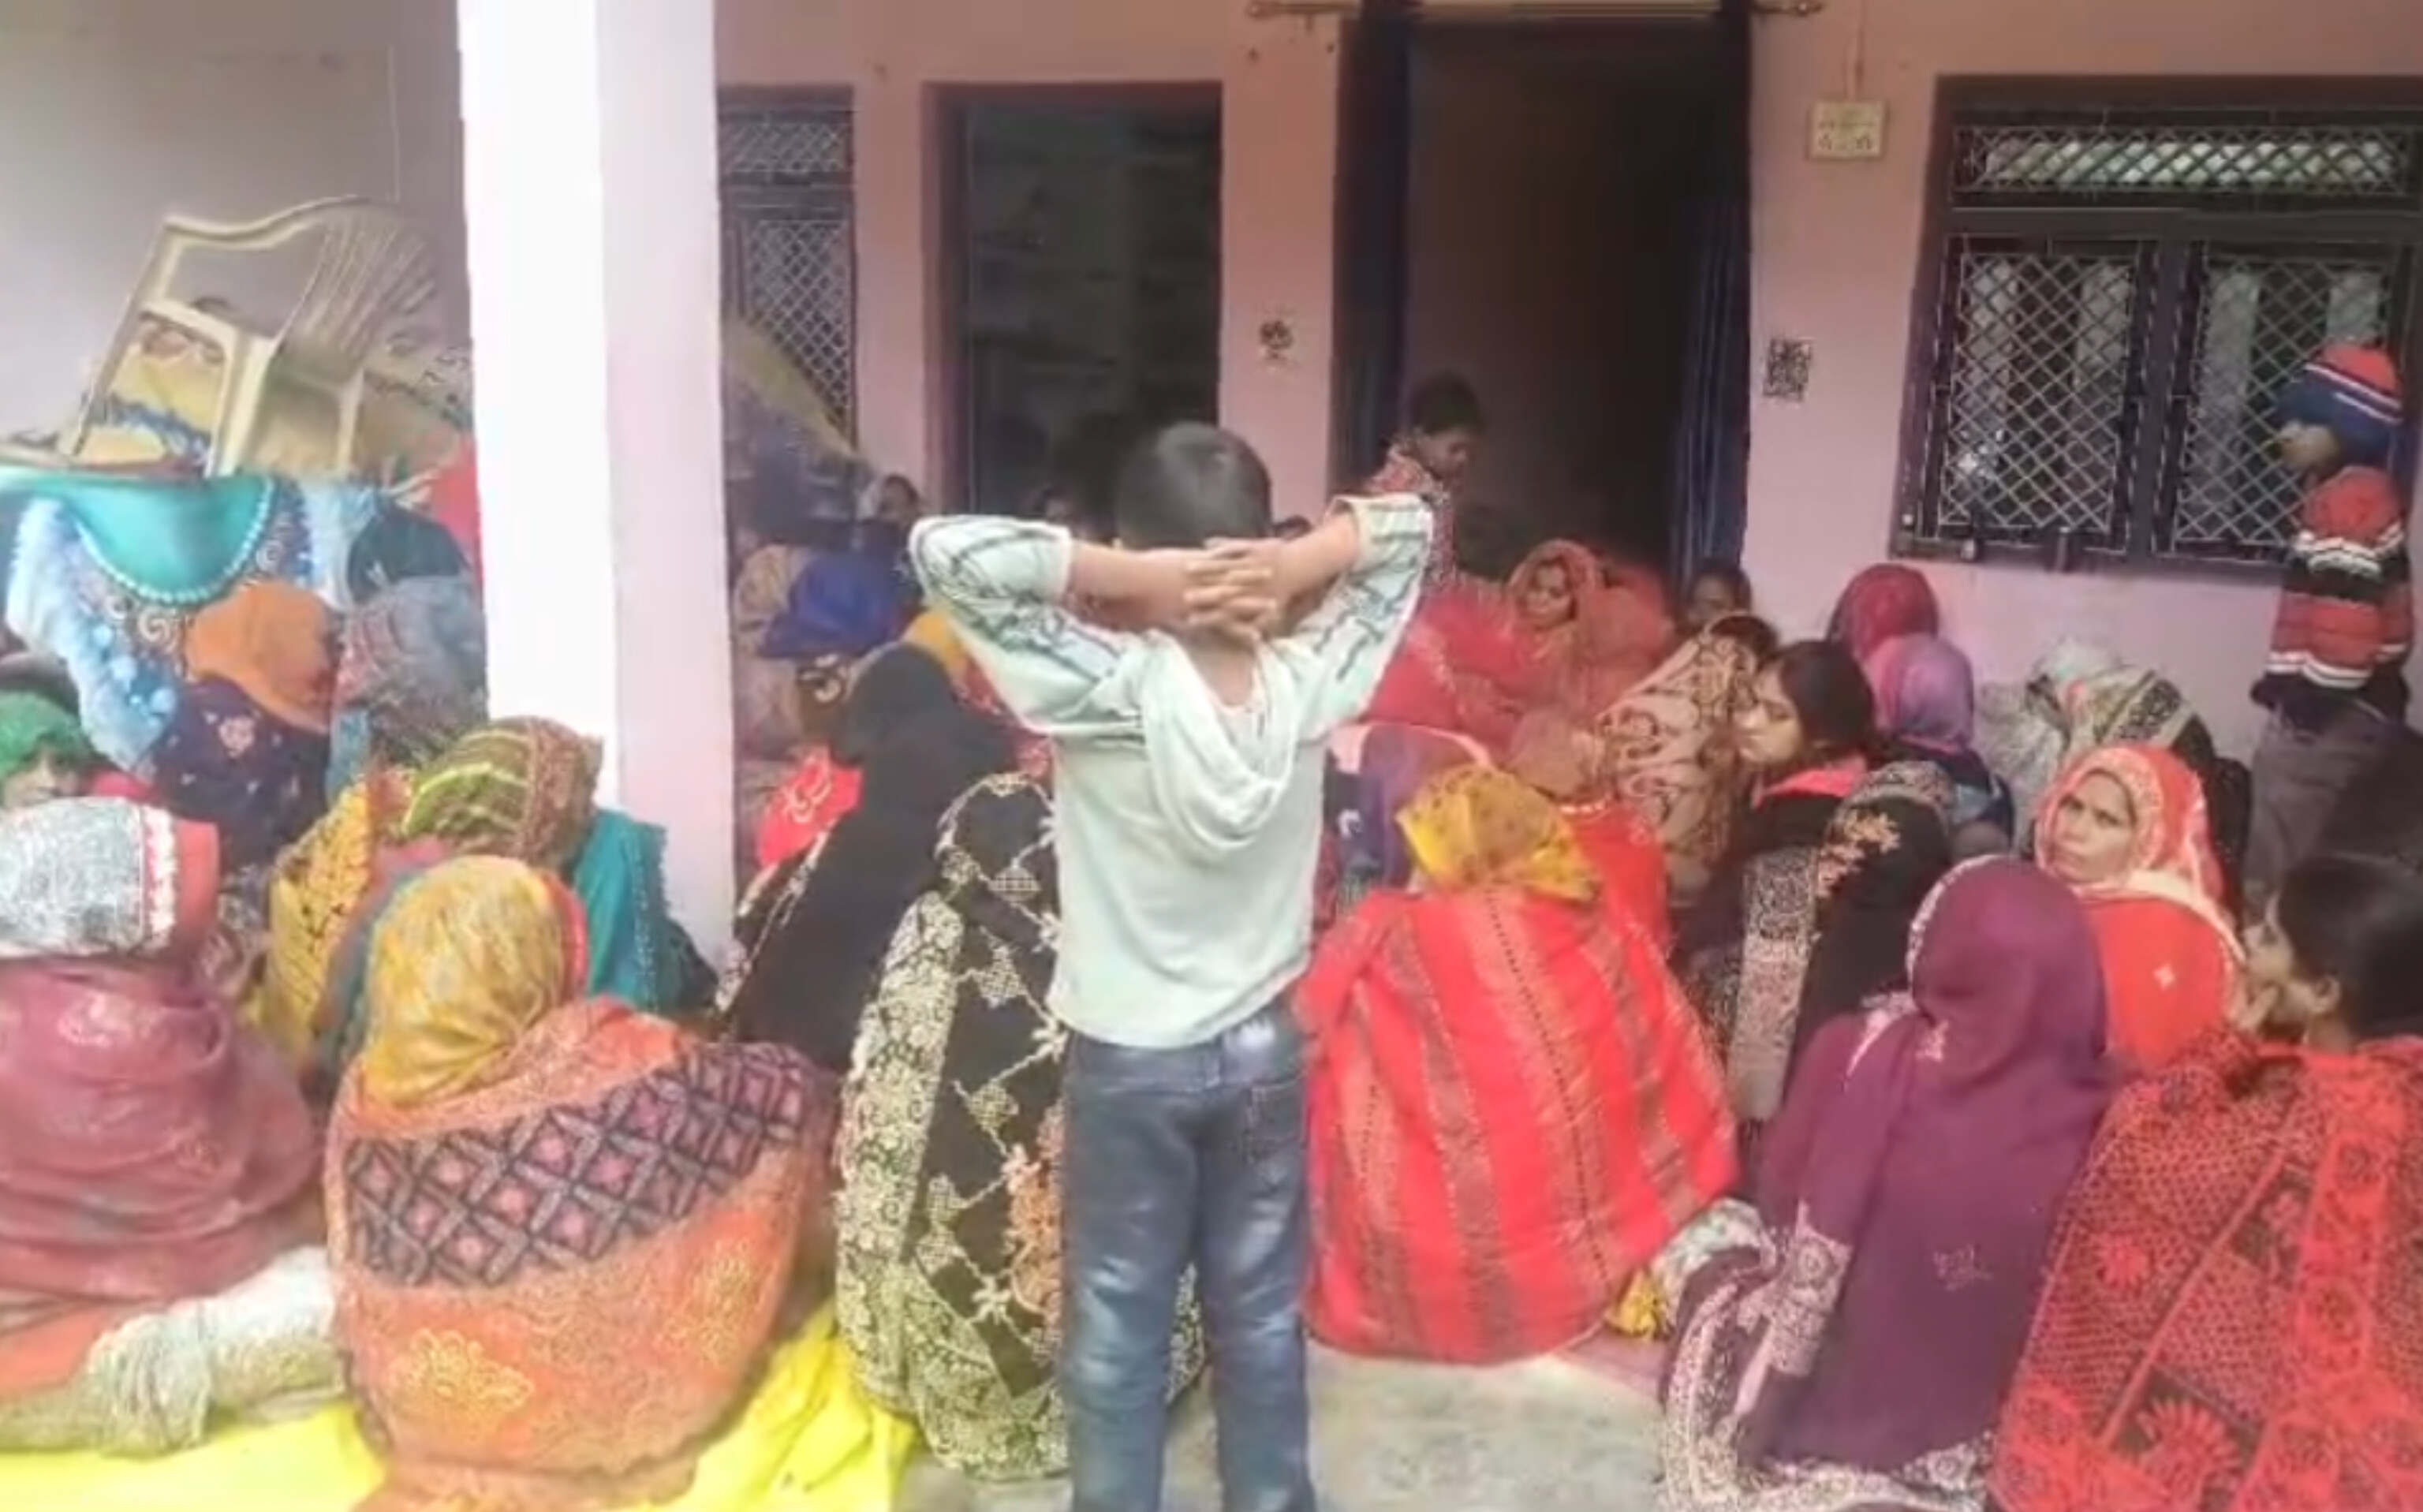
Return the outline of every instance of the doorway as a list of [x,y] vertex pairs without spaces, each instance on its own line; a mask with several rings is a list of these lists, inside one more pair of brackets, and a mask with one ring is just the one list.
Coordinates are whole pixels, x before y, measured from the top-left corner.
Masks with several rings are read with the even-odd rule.
[[[1672,525],[1675,434],[1685,399],[1705,153],[1723,103],[1718,24],[1711,18],[1564,21],[1415,19],[1404,25],[1403,100],[1398,111],[1402,198],[1395,230],[1400,283],[1393,330],[1372,340],[1389,354],[1397,387],[1433,373],[1456,372],[1476,385],[1490,417],[1490,434],[1460,497],[1515,521],[1526,537],[1565,536],[1662,562]],[[1385,117],[1348,126],[1353,155],[1390,151]]]
[[951,485],[964,508],[1005,514],[1032,513],[1047,485],[1093,494],[1108,486],[1099,458],[1117,453],[1116,440],[1170,422],[1216,418],[1220,302],[1220,101],[1216,86],[1115,92],[1044,88],[958,95],[944,102],[952,169],[945,186],[945,316],[953,391],[946,439]]

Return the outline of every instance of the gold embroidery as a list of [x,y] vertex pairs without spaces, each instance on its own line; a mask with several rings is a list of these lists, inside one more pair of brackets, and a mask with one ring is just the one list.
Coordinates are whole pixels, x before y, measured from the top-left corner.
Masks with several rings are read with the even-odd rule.
[[424,1398],[483,1427],[527,1409],[536,1394],[532,1380],[494,1359],[479,1342],[455,1331],[421,1329],[412,1337],[394,1367],[392,1379],[383,1395]]

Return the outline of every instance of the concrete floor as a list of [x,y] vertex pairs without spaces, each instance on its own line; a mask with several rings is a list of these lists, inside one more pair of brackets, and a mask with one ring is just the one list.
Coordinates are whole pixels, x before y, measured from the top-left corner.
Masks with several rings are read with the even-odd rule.
[[[1654,1399],[1557,1358],[1486,1370],[1367,1361],[1315,1350],[1313,1448],[1324,1512],[1654,1512],[1657,1417]],[[1066,1492],[1059,1483],[980,1487],[928,1462],[911,1470],[899,1512],[1066,1512]],[[1181,1406],[1174,1438],[1168,1512],[1217,1512],[1208,1395],[1198,1388]]]

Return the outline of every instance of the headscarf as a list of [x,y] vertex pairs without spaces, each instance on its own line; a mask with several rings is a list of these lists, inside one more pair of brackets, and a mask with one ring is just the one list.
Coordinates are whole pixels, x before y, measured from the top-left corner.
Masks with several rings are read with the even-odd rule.
[[0,692],[0,781],[28,770],[45,756],[89,769],[102,761],[76,716],[46,697],[31,692]]
[[1668,1376],[1664,1490],[1684,1505],[1730,1505],[1747,1486],[1801,1474],[1825,1478],[1832,1505],[1908,1504],[1892,1478],[1929,1459],[1969,1452],[1989,1435],[2027,1332],[2055,1221],[2116,1087],[2105,1058],[2104,1000],[2090,931],[2078,902],[2051,877],[2013,860],[1990,859],[1959,867],[1934,889],[1912,933],[1909,1000],[1822,1031],[1766,1139],[1755,1191],[1766,1235],[1758,1249],[1694,1285]]
[[2227,914],[2222,871],[2210,842],[2203,786],[2192,769],[2168,752],[2151,746],[2116,746],[2095,752],[2068,769],[2049,794],[2035,834],[2035,856],[2049,867],[2052,850],[2052,814],[2077,785],[2097,774],[2114,780],[2128,795],[2134,823],[2130,851],[2121,871],[2109,881],[2078,886],[2095,930],[2111,1011],[2113,1049],[2123,1063],[2138,1071],[2158,1071],[2224,1022],[2242,964],[2242,946]]
[[794,583],[784,610],[769,624],[757,653],[777,659],[804,661],[826,653],[860,658],[896,639],[907,625],[911,607],[907,587],[894,563],[876,553],[854,549],[820,553],[804,565]]
[[1362,740],[1354,783],[1355,801],[1344,838],[1351,867],[1367,883],[1398,888],[1412,879],[1415,858],[1397,818],[1435,775],[1476,763],[1474,752],[1449,735],[1410,726],[1385,724],[1371,727]]
[[974,664],[963,641],[945,617],[936,611],[928,609],[920,613],[910,624],[901,638],[903,643],[924,651],[941,665],[956,685],[965,688]]
[[210,826],[179,821],[161,809],[119,799],[84,798],[0,813],[0,960],[31,957],[104,957],[181,953],[198,946],[211,926],[220,877],[218,836]]
[[922,651],[903,646],[885,651],[861,671],[836,732],[833,756],[859,771],[862,795],[819,847],[794,859],[758,889],[761,902],[745,913],[739,929],[741,963],[720,992],[719,1013],[743,1040],[791,1044],[830,1071],[848,1068],[857,1027],[901,918],[932,879],[941,823],[952,805],[983,778],[1015,771],[1018,753],[1005,726],[961,703],[939,664]]
[[371,763],[413,768],[440,753],[487,716],[486,642],[479,592],[467,579],[416,579],[397,584],[356,611],[346,621],[337,687],[340,713],[330,778],[332,788],[340,790],[359,778]]
[[347,558],[347,580],[353,604],[365,606],[386,591],[404,582],[430,579],[468,578],[470,565],[464,550],[448,529],[422,513],[391,503],[384,504],[356,537]]
[[2108,776],[2128,795],[2136,823],[2130,851],[2123,870],[2105,882],[2079,886],[2082,896],[2091,899],[2150,899],[2175,903],[2207,921],[2238,953],[2238,936],[2224,912],[2222,872],[2212,850],[2204,792],[2195,773],[2172,753],[2152,745],[2122,745],[2095,749],[2071,765],[2048,793],[2035,833],[2035,852],[2038,864],[2051,867],[2052,857],[2051,814],[2078,786],[2091,776]]
[[585,918],[590,947],[589,995],[617,1000],[652,1014],[664,1015],[695,1004],[682,1001],[691,949],[672,915],[666,893],[664,870],[666,831],[611,809],[600,809],[569,880]]
[[184,675],[189,684],[215,677],[240,688],[264,713],[306,732],[326,736],[330,720],[335,661],[330,642],[334,617],[317,596],[299,585],[259,580],[245,584],[200,612],[187,629],[183,645]]
[[1433,777],[1397,818],[1422,880],[1446,892],[1507,884],[1564,901],[1586,902],[1597,898],[1600,885],[1563,816],[1552,801],[1512,774],[1498,769],[1467,767]]
[[266,864],[308,832],[326,807],[327,738],[265,713],[243,688],[216,676],[190,683],[150,758],[155,797],[180,818],[214,825],[221,835],[224,865],[231,874]]
[[1530,580],[1547,568],[1562,568],[1575,607],[1570,624],[1550,633],[1558,639],[1544,649],[1556,690],[1573,715],[1592,719],[1651,672],[1673,647],[1673,628],[1662,586],[1655,575],[1623,565],[1613,570],[1621,575],[1611,580],[1593,552],[1575,541],[1557,540],[1544,543],[1527,555],[1509,581],[1506,597],[1517,613]]
[[1935,635],[1908,635],[1885,641],[1861,662],[1876,695],[1878,725],[1884,735],[1935,750],[1966,751],[1975,740],[1975,684],[1969,659],[1953,644]]
[[1734,720],[1752,699],[1757,666],[1749,649],[1732,638],[1703,631],[1686,644],[1608,711],[1596,727],[1615,798],[1652,827],[1667,855],[1670,874],[1704,879],[1726,851],[1748,779],[1731,739]]
[[516,716],[493,722],[467,734],[421,771],[397,833],[400,842],[436,840],[455,853],[502,856],[561,873],[574,863],[591,832],[603,750],[599,743],[548,719]]
[[1910,635],[1936,636],[1940,630],[1940,610],[1932,587],[1924,575],[1904,564],[1885,563],[1872,565],[1856,574],[1843,592],[1829,620],[1828,638],[1845,643],[1854,656],[1863,661],[1889,639]]
[[440,863],[397,886],[371,928],[365,980],[368,1000],[356,1072],[363,1094],[392,1108],[422,1106],[476,1089],[490,1079],[502,1057],[547,1012],[578,996],[587,974],[587,943],[580,908],[561,881],[515,859],[471,855]]

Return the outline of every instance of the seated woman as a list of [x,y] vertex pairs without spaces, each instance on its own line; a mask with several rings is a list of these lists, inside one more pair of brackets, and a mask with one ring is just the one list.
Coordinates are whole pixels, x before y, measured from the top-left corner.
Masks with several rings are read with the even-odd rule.
[[1862,662],[1887,641],[1903,636],[1937,636],[1940,629],[1940,607],[1930,582],[1919,570],[1899,563],[1880,563],[1861,570],[1847,583],[1831,613],[1826,638],[1848,648],[1853,657]]
[[[1065,1036],[1044,1003],[1056,955],[1056,879],[1048,793],[1028,775],[986,776],[957,804],[943,825],[937,871],[908,912],[863,1024],[839,1138],[837,1313],[868,1395],[916,1422],[926,1445],[944,1465],[983,1480],[1015,1480],[1057,1475],[1067,1469],[1067,1424],[1055,1377],[1060,1295],[1061,1079]],[[1198,1374],[1205,1359],[1199,1313],[1190,1291],[1182,1296],[1172,1352],[1173,1394]]]
[[1923,904],[1956,861],[1954,828],[1956,789],[1939,766],[1926,762],[1894,762],[1868,774],[1838,808],[1818,856],[1809,958],[1792,1036],[1792,1066],[1797,1068],[1819,1030],[1837,1019],[1864,1012],[1879,997],[1907,990],[1911,934]]
[[1754,615],[1756,608],[1750,580],[1736,564],[1716,559],[1702,561],[1686,585],[1684,599],[1683,629],[1693,635],[1709,629],[1719,621],[1735,616]]
[[1988,687],[1981,697],[1978,749],[2009,788],[2024,832],[2044,813],[2043,797],[2066,768],[2090,753],[2114,744],[2149,745],[2170,751],[2196,772],[2203,788],[2226,898],[2235,908],[2251,810],[2251,778],[2243,763],[2220,756],[2211,733],[2177,683],[2157,672],[2129,664],[2107,648],[2066,639],[2038,660],[2025,687]]
[[1671,619],[1654,581],[1626,569],[1619,582],[1607,581],[1597,558],[1579,543],[1559,539],[1535,548],[1511,577],[1507,590],[1538,672],[1510,694],[1534,692],[1580,724],[1593,722],[1671,652],[1674,636]]
[[1654,834],[1664,857],[1669,897],[1677,908],[1693,903],[1702,896],[1730,844],[1749,778],[1734,735],[1736,722],[1751,702],[1758,662],[1738,642],[1703,632],[1678,648],[1658,669],[1624,695],[1592,728],[1580,758],[1605,791]]
[[1975,750],[1975,683],[1970,660],[1949,642],[1936,636],[1904,636],[1885,642],[1862,662],[1877,700],[1879,728],[1898,757],[1926,761],[1940,768],[1956,788],[1952,817],[1957,849],[1962,857],[2010,852],[2018,828],[2010,790]]
[[339,659],[329,776],[332,801],[374,771],[408,771],[427,762],[487,717],[484,617],[476,587],[466,579],[414,579],[387,589],[345,618]]
[[[150,758],[157,800],[182,819],[212,824],[219,830],[223,869],[233,879],[249,878],[304,835],[325,808],[331,708],[334,692],[334,618],[316,596],[292,584],[262,581],[244,585],[198,614],[188,630],[184,649],[185,680],[178,707]],[[265,896],[266,880],[248,891]]]
[[570,882],[585,912],[592,993],[614,997],[644,1011],[665,1015],[684,1006],[705,968],[673,918],[663,886],[664,831],[595,804],[602,746],[548,719],[513,716],[473,729],[417,772],[410,799],[393,831],[399,849],[430,842],[450,855],[484,855],[515,859],[562,876]]
[[1658,1259],[1660,1289],[1679,1300],[1680,1325],[1664,1388],[1660,1505],[1673,1512],[1851,1512],[1882,1507],[1976,1512],[1993,1428],[2023,1345],[2064,1196],[2077,1176],[2114,1090],[2090,934],[2076,900],[2044,874],[2017,861],[1987,858],[1954,870],[1923,910],[1908,997],[1822,1029],[1768,1138],[1754,1186],[1755,1212],[1730,1202]]
[[209,929],[218,877],[214,833],[125,801],[83,798],[0,815],[0,1450],[94,1449],[128,1455],[157,1455],[199,1442],[214,1419],[313,1405],[339,1391],[341,1376],[328,1328],[331,1295],[316,1221],[319,1138],[289,1070],[196,979],[191,958]]
[[1673,949],[1682,976],[1723,1052],[1734,1109],[1748,1136],[1773,1114],[1782,1098],[1814,931],[1819,859],[1839,807],[1868,773],[1868,752],[1875,746],[1873,696],[1862,671],[1845,646],[1829,642],[1804,642],[1788,647],[1757,674],[1752,703],[1739,717],[1734,731],[1743,760],[1759,784],[1751,809],[1706,893],[1681,921]]
[[1350,1351],[1464,1363],[1510,1360],[1558,1350],[1592,1333],[1632,1275],[1736,1178],[1734,1138],[1717,1067],[1650,931],[1601,898],[1601,883],[1550,801],[1505,772],[1469,766],[1431,779],[1396,814],[1410,868],[1370,896],[1321,943],[1297,999],[1316,1048],[1308,1074],[1314,1263],[1306,1317],[1318,1338]]
[[2162,1075],[2127,1090],[2113,1108],[2092,1161],[2069,1197],[2035,1322],[1997,1434],[1991,1491],[2005,1512],[2321,1512],[2423,1505],[2423,1357],[2414,1349],[2414,1320],[2423,1315],[2423,1166],[2415,1157],[2423,1141],[2423,881],[2390,861],[2325,854],[2290,871],[2252,941],[2235,1029],[2215,1032]]
[[754,885],[741,911],[734,965],[717,994],[715,1019],[737,1039],[788,1044],[835,1074],[848,1072],[860,1023],[904,915],[935,880],[939,829],[954,804],[982,779],[1017,770],[1017,754],[1006,726],[962,703],[939,661],[914,646],[900,645],[879,654],[858,676],[834,734],[833,756],[864,778],[862,796],[820,845],[781,864]]
[[[339,1331],[366,1430],[385,1460],[388,1478],[363,1512],[476,1505],[485,1512],[595,1512],[674,1498],[689,1485],[698,1454],[747,1396],[801,1279],[817,1274],[837,1088],[795,1053],[776,1046],[709,1045],[612,1000],[579,996],[589,976],[579,906],[561,881],[519,861],[475,856],[444,862],[402,881],[370,921],[363,1040],[330,1115],[325,1188]],[[484,1235],[484,1243],[430,1244],[431,1233]]]
[[2243,952],[2221,901],[2219,869],[2211,852],[2201,786],[2186,764],[2167,752],[2146,746],[2115,746],[2095,752],[2070,767],[2050,793],[2035,836],[2036,860],[2085,901],[2104,974],[2114,1054],[2132,1071],[2156,1072],[2222,1022],[2236,986]]
[[40,693],[29,692],[0,692],[0,811],[28,808],[54,801],[86,796],[103,761],[74,713]]

